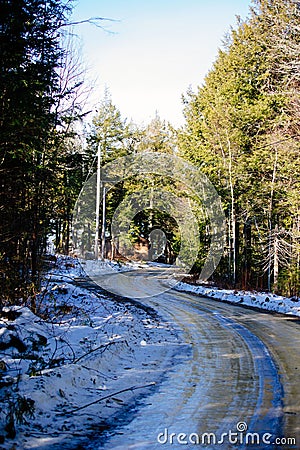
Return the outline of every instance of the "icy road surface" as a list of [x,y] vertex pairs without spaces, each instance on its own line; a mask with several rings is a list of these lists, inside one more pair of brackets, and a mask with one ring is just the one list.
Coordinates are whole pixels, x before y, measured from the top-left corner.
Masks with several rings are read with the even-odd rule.
[[[299,319],[279,315],[263,313],[172,290],[163,291],[168,282],[162,277],[158,277],[156,269],[129,272],[126,276],[110,275],[98,279],[99,284],[122,296],[130,296],[152,307],[183,331],[185,342],[191,344],[191,352],[179,358],[178,363],[154,393],[147,397],[137,412],[124,418],[117,428],[91,444],[90,449],[123,449],[196,448],[212,448],[233,449],[250,447],[258,449],[277,448],[300,448],[300,378],[300,334]],[[214,439],[222,441],[222,433],[237,432],[238,428],[241,444],[231,444],[223,438],[224,442],[203,446],[178,443],[178,435],[183,434],[179,439],[196,441],[196,434],[201,441],[205,433],[214,433]],[[259,433],[260,445],[243,445],[247,433]],[[288,438],[297,438],[297,445],[284,444]],[[269,440],[278,439],[278,444],[268,444]]]

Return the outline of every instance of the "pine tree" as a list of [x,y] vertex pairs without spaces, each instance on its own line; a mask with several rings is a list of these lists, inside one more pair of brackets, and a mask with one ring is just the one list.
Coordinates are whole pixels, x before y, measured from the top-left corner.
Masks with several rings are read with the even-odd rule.
[[[276,228],[289,233],[291,210],[295,211],[292,228],[297,229],[299,211],[294,188],[297,184],[296,177],[292,178],[292,170],[299,174],[297,154],[299,150],[298,139],[295,135],[295,120],[297,113],[292,107],[295,97],[286,91],[288,70],[296,70],[294,58],[296,43],[298,9],[292,1],[273,0],[275,1],[259,1],[249,20],[238,23],[237,29],[231,31],[212,69],[197,93],[190,92],[184,97],[186,125],[178,134],[181,154],[196,164],[209,176],[221,195],[228,220],[228,245],[224,260],[219,270],[223,280],[228,279],[228,273],[233,284],[248,286],[271,288],[271,274],[277,289],[278,276],[271,273],[270,268],[274,267],[274,252],[270,251],[269,268],[265,274],[261,263],[264,259],[264,242],[269,241],[271,246]],[[283,49],[283,42],[290,47],[290,52],[278,51],[278,41]],[[279,262],[277,272],[286,267],[286,261]],[[291,43],[285,38],[287,31],[292,34]],[[269,34],[270,24],[274,24],[275,33]],[[287,17],[293,18],[292,23],[288,23]]]
[[60,43],[62,25],[66,23],[71,3],[65,5],[57,0],[17,0],[13,2],[1,0],[0,29],[0,149],[1,153],[0,236],[1,296],[10,301],[18,300],[27,295],[27,289],[38,281],[40,256],[45,247],[46,235],[49,230],[53,204],[48,200],[56,178],[56,165],[58,137],[56,130],[58,124],[55,107],[59,93],[59,81],[58,70],[62,55]]

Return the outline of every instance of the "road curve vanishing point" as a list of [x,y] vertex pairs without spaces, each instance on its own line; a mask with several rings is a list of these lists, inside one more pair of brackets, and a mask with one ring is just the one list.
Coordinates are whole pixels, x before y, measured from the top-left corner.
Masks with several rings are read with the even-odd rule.
[[[118,278],[118,283],[114,283],[114,275],[105,276],[99,284],[103,287],[114,285],[115,294],[127,297],[134,298],[155,309],[166,319],[182,330],[183,340],[191,345],[191,352],[175,361],[174,368],[166,377],[155,393],[145,399],[145,403],[133,420],[122,427],[102,446],[92,448],[122,449],[195,448],[191,443],[183,445],[178,442],[178,436],[182,433],[181,440],[213,433],[216,440],[212,445],[213,436],[206,436],[212,443],[202,448],[220,448],[225,449],[248,448],[243,440],[246,433],[258,433],[260,440],[266,433],[278,438],[278,444],[268,444],[268,440],[250,448],[265,449],[282,449],[300,448],[300,387],[299,383],[300,361],[299,351],[300,337],[299,320],[293,317],[264,313],[173,290],[167,290],[161,294],[152,296],[157,289],[157,283],[165,284],[167,280],[158,278],[154,270],[127,273],[126,277]],[[240,444],[222,442],[222,436],[230,431],[235,432],[240,431]],[[298,440],[296,445],[284,444],[290,437]]]

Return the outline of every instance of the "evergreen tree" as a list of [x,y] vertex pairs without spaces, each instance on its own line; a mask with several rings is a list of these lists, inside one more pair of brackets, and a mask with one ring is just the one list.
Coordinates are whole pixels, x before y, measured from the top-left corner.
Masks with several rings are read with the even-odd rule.
[[[291,45],[291,56],[296,42],[290,43],[283,37],[289,27],[286,18],[299,14],[293,1],[260,1],[248,21],[238,23],[237,29],[231,31],[212,69],[207,76],[202,87],[195,94],[191,92],[184,98],[186,125],[178,134],[181,154],[199,166],[210,178],[220,192],[228,219],[227,251],[219,272],[223,280],[228,280],[228,272],[232,283],[246,287],[271,287],[271,276],[276,290],[278,286],[278,272],[286,266],[284,261],[277,263],[278,252],[274,251],[275,229],[288,231],[287,220],[290,215],[292,203],[296,210],[294,185],[291,176],[292,166],[298,174],[296,155],[298,151],[297,139],[289,137],[290,130],[294,125],[295,113],[291,111],[291,100],[285,88],[287,80],[280,68],[294,67],[292,55],[287,65],[287,55],[276,51],[279,41],[269,35],[270,23],[274,23],[276,31],[286,45]],[[266,269],[261,263],[265,258],[266,241],[269,261]],[[299,221],[295,216],[293,228]],[[287,206],[287,198],[293,199]]]
[[61,124],[57,112],[58,99],[61,98],[59,71],[63,56],[61,41],[62,29],[70,12],[71,3],[63,4],[58,0],[1,0],[0,29],[0,139],[1,162],[0,225],[0,246],[1,294],[3,299],[11,301],[18,300],[27,295],[29,288],[38,282],[40,257],[46,245],[46,236],[50,229],[54,198],[58,180],[57,173],[59,169],[57,162],[62,139],[56,127]]

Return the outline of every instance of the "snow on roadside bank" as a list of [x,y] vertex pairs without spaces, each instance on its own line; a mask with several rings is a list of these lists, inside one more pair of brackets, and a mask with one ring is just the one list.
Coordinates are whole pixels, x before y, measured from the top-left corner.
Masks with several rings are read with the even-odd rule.
[[85,276],[81,266],[76,259],[61,257],[48,263],[53,265],[45,278],[43,289],[36,299],[39,316],[35,315],[26,307],[7,308],[0,317],[0,399],[2,408],[0,412],[0,449],[66,448],[71,448],[84,443],[89,436],[99,437],[121,414],[129,416],[134,412],[140,399],[154,388],[171,366],[173,355],[178,352],[181,342],[171,326],[152,311],[126,301],[121,302],[97,288],[92,291],[75,283],[76,278]]
[[182,282],[177,282],[173,280],[169,280],[170,287],[179,291],[189,292],[197,295],[201,295],[218,300],[235,304],[244,305],[261,309],[300,317],[300,300],[296,298],[291,299],[269,293],[264,293],[241,291],[220,289],[215,287],[209,287],[201,285],[194,285]]

